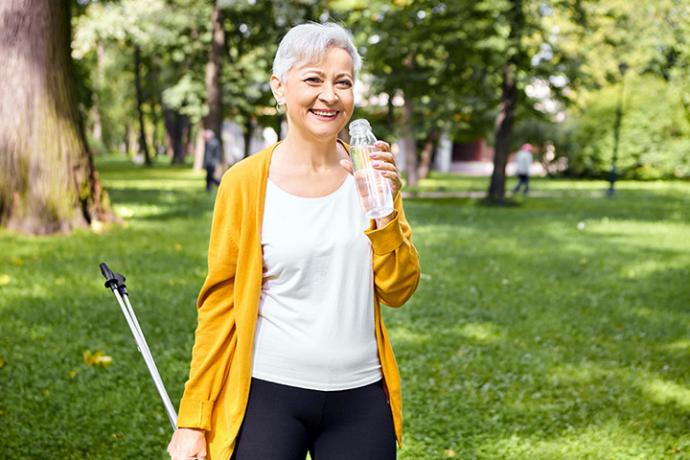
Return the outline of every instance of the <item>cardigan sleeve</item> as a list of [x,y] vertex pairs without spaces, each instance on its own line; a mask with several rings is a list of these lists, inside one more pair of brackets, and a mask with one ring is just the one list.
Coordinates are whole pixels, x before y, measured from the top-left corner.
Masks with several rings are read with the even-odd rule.
[[230,193],[227,173],[218,190],[213,216],[208,253],[208,273],[197,300],[198,318],[189,376],[180,405],[178,420],[178,427],[193,428],[210,430],[210,421],[214,403],[226,379],[229,366],[236,346],[234,299],[234,281],[238,250],[234,236],[239,228],[237,204],[231,201],[234,196]]
[[419,257],[416,249],[412,242],[411,228],[404,215],[401,193],[395,199],[393,219],[388,224],[381,228],[375,228],[374,221],[365,233],[372,243],[375,292],[378,298],[385,304],[392,307],[398,307],[402,305],[412,296],[418,285],[420,276]]

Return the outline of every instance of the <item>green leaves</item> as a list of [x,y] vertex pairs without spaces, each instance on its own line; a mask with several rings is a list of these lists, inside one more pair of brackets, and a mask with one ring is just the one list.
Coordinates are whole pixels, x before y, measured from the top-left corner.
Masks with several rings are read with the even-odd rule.
[[[686,117],[686,111],[681,102],[682,89],[660,78],[650,75],[641,76],[627,75],[622,110],[617,167],[620,175],[631,178],[654,179],[665,177],[687,177],[690,173],[690,158],[687,153],[690,149],[690,119]],[[617,85],[605,87],[598,91],[593,91],[582,97],[582,109],[572,108],[568,125],[570,129],[568,141],[562,148],[568,155],[571,172],[578,175],[605,176],[610,172],[614,139],[614,117],[621,87]]]

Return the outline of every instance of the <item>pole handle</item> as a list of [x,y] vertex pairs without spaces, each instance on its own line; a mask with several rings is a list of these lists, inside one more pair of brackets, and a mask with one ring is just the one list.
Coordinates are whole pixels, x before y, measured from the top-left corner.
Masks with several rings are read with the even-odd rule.
[[110,285],[114,280],[116,283],[117,279],[114,274],[111,270],[106,263],[100,263],[99,266],[100,270],[102,274],[106,280],[106,287],[110,288]]
[[102,274],[106,280],[105,287],[109,289],[117,289],[121,295],[127,295],[127,289],[125,283],[126,278],[122,274],[113,272],[106,263],[100,263],[99,266]]

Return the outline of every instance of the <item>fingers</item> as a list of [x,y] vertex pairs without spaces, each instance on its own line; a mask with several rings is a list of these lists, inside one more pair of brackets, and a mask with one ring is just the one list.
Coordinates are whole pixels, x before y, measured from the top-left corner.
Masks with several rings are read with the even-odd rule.
[[168,452],[171,457],[171,460],[206,460],[206,455],[201,453],[197,454],[185,455],[178,455],[177,453],[173,452],[174,453]]
[[378,140],[374,145],[374,147],[381,151],[385,151],[390,152],[390,144],[389,144],[384,141]]
[[372,166],[384,176],[390,182],[391,188],[392,193],[394,198],[396,197],[398,192],[402,187],[402,182],[399,171],[394,163],[382,160],[372,160]]
[[205,437],[203,432],[199,430],[187,429],[179,429],[175,431],[167,449],[172,460],[206,460],[206,452]]
[[398,171],[397,166],[393,163],[382,160],[373,160],[371,164],[376,169],[382,171],[386,171],[397,172]]
[[369,156],[372,159],[382,160],[391,163],[395,164],[395,157],[393,153],[389,151],[385,150],[379,150],[377,151],[371,152]]

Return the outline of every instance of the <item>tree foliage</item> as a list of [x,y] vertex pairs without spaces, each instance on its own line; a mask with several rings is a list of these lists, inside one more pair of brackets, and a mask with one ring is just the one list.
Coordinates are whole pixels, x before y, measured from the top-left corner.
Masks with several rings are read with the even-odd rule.
[[[653,75],[631,76],[626,82],[617,166],[619,174],[625,177],[641,179],[656,179],[666,177],[690,177],[690,128],[682,102],[681,90],[676,86],[667,84],[662,78]],[[573,109],[568,125],[572,127],[568,143],[564,147],[568,155],[572,174],[584,176],[606,176],[611,168],[614,137],[613,132],[614,125],[613,120],[620,89],[620,85],[607,87],[589,93],[583,103],[587,110]],[[660,105],[660,100],[669,102]]]
[[[414,151],[414,161],[424,162],[427,144],[433,145],[441,131],[460,142],[485,138],[495,144],[495,128],[500,109],[505,70],[509,65],[516,84],[515,123],[520,135],[506,137],[507,152],[523,142],[554,142],[558,153],[569,157],[575,174],[602,173],[582,166],[591,160],[579,160],[574,145],[587,137],[578,133],[579,123],[584,131],[600,115],[601,106],[614,107],[621,76],[617,66],[624,61],[629,66],[628,77],[646,74],[657,75],[667,97],[682,101],[680,113],[690,120],[690,85],[688,4],[678,0],[643,0],[633,3],[622,0],[520,0],[519,5],[524,22],[518,35],[509,16],[515,3],[508,0],[395,0],[309,0],[251,2],[238,0],[221,2],[226,41],[222,74],[224,118],[239,123],[247,133],[266,125],[279,131],[280,121],[267,83],[277,43],[290,26],[308,20],[335,20],[349,27],[364,58],[363,101],[358,113],[371,119],[379,136],[408,143]],[[145,113],[148,135],[152,138],[163,123],[159,113],[169,109],[188,119],[190,126],[198,125],[208,111],[203,69],[209,55],[211,2],[188,0],[124,0],[89,3],[76,21],[74,53],[90,71],[88,81],[93,93],[88,114],[90,127],[98,114],[105,148],[111,151],[131,133],[136,114],[131,53],[133,45],[141,48],[143,59]],[[566,143],[562,134],[566,128],[571,135]],[[595,106],[596,96],[608,99]],[[578,152],[594,151],[593,145]],[[562,123],[565,114],[570,121]]]
[[623,84],[625,88],[621,101],[622,119],[620,135],[618,171],[625,176],[639,178],[690,177],[688,165],[690,150],[690,44],[688,39],[690,31],[690,3],[674,0],[641,0],[634,3],[620,1],[589,3],[587,30],[591,32],[583,38],[579,53],[583,64],[580,76],[586,83],[573,98],[566,127],[568,133],[566,142],[561,146],[570,163],[570,173],[577,175],[602,176],[608,174],[612,164],[614,118]]

